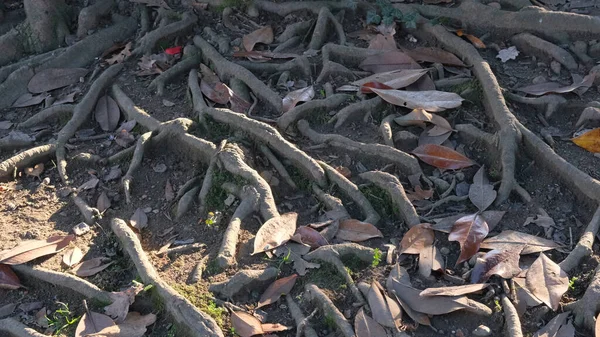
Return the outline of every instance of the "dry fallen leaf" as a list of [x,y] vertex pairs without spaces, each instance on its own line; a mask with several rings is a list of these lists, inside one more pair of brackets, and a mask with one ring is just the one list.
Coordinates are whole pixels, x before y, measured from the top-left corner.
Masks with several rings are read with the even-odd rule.
[[398,49],[393,35],[389,34],[377,34],[370,42],[368,48],[368,49],[379,50],[396,50]]
[[475,47],[480,49],[484,49],[487,47],[486,46],[480,39],[473,35],[464,33],[463,30],[457,30],[456,33],[457,35],[462,37],[463,36],[469,40]]
[[293,261],[293,266],[296,271],[301,276],[305,276],[309,269],[320,268],[320,264],[309,262],[303,259],[301,256],[309,252],[310,248],[309,246],[292,242],[288,242],[288,243],[275,249],[274,254],[279,257],[285,256],[291,261]]
[[572,92],[580,88],[588,88],[592,86],[594,82],[595,78],[595,74],[589,74],[579,81],[575,81],[574,83],[568,86],[563,86],[559,83],[553,82],[548,82],[536,84],[516,89],[516,90],[527,93],[532,95],[539,96],[544,95],[548,93],[565,93]]
[[449,241],[458,241],[461,247],[461,253],[456,263],[456,266],[469,259],[478,252],[481,243],[488,233],[489,229],[485,219],[478,213],[465,216],[457,220],[453,226],[448,238]]
[[22,286],[18,277],[13,271],[10,266],[4,264],[0,264],[0,289],[4,289],[13,290],[20,288]]
[[98,198],[97,202],[96,207],[100,212],[100,213],[104,213],[107,209],[111,207],[111,203],[105,191],[103,191],[101,195]]
[[459,296],[473,293],[480,292],[489,286],[489,284],[468,284],[470,285],[455,286],[451,286],[436,288],[428,288],[420,292],[420,296]]
[[473,184],[470,185],[469,192],[469,198],[472,203],[482,212],[486,210],[494,201],[496,199],[497,193],[494,189],[493,185],[490,184],[485,172],[485,166],[482,166],[476,173],[473,179]]
[[236,333],[241,337],[249,337],[257,335],[260,335],[264,333],[261,322],[255,317],[248,313],[240,311],[233,311],[231,314],[231,323]]
[[298,276],[297,274],[292,274],[291,276],[285,277],[277,280],[270,285],[265,291],[261,297],[256,308],[257,309],[264,306],[274,303],[283,295],[289,294],[294,286]]
[[76,275],[81,277],[85,277],[92,276],[105,269],[114,263],[114,261],[111,261],[105,264],[103,264],[106,258],[102,257],[99,257],[84,261],[73,267],[72,272]]
[[270,25],[256,30],[242,37],[242,43],[246,51],[252,51],[254,47],[257,43],[271,44],[273,41],[273,31]]
[[595,153],[600,153],[600,128],[596,128],[586,132],[579,136],[572,139],[573,143],[586,150]]
[[560,266],[547,257],[544,253],[540,253],[540,255],[529,268],[526,275],[526,285],[528,290],[535,296],[546,304],[547,306],[556,311],[557,310],[561,299],[564,293],[566,293],[569,287],[569,276],[560,267]]
[[525,233],[514,231],[504,231],[497,235],[486,239],[481,243],[480,248],[485,249],[490,249],[507,250],[513,247],[524,246],[524,247],[520,254],[523,255],[531,254],[545,251],[561,247],[556,242],[535,236]]
[[[452,127],[446,119],[438,115],[430,113],[422,109],[418,108],[405,115],[394,119],[397,124],[403,126],[415,125],[420,126],[424,126],[424,122],[428,122],[440,127],[442,135],[452,130]],[[436,136],[440,134],[434,132],[431,136]]]
[[0,307],[0,319],[10,315],[14,312],[17,306],[17,304],[15,303],[10,303]]
[[575,126],[577,128],[581,127],[589,121],[599,121],[600,119],[600,108],[594,107],[588,107],[583,110]]
[[77,190],[78,192],[86,190],[94,189],[98,185],[99,181],[98,177],[92,176],[92,178],[81,185],[77,188]]
[[448,66],[465,67],[466,65],[455,55],[451,53],[441,49],[433,47],[418,47],[411,50],[405,51],[406,54],[416,61],[419,62],[440,63]]
[[356,316],[355,315],[354,326],[356,336],[367,337],[383,337],[387,336],[387,332],[383,327],[372,318],[366,315],[363,308],[361,308]]
[[169,180],[167,179],[165,186],[165,197],[166,201],[170,201],[174,199],[175,197],[174,190]]
[[373,314],[374,319],[380,324],[385,327],[393,328],[397,328],[402,325],[401,320],[402,312],[398,304],[393,299],[386,295],[381,286],[378,282],[373,282],[367,295],[367,300]]
[[504,49],[500,50],[497,55],[496,57],[500,59],[503,63],[505,63],[509,60],[515,60],[518,55],[519,55],[519,51],[517,50],[516,46],[511,46],[511,47]]
[[59,236],[52,236],[44,240],[30,240],[21,242],[20,244],[10,249],[0,252],[0,264],[15,265],[26,263],[39,257],[59,252],[68,246],[68,244],[76,237],[73,235]]
[[79,82],[81,77],[85,76],[87,74],[88,70],[84,68],[48,68],[50,69],[45,69],[35,74],[28,83],[28,91],[35,94],[49,91],[70,85]]
[[342,240],[357,242],[361,242],[373,238],[379,237],[383,237],[382,233],[373,225],[368,223],[362,222],[358,220],[354,219],[346,219],[340,221],[339,225],[339,229],[335,237]]
[[84,313],[79,322],[76,329],[75,333],[75,337],[84,337],[90,334],[96,333],[107,327],[114,326],[115,324],[109,316],[102,314],[90,311],[89,313]]
[[119,292],[114,292],[110,293],[112,303],[104,308],[104,312],[115,320],[116,323],[121,323],[125,321],[129,312],[129,307],[135,300],[136,295],[144,289],[143,285],[139,283],[135,283],[130,286],[124,290]]
[[309,245],[313,248],[317,248],[328,244],[327,240],[320,233],[314,229],[310,227],[306,226],[301,226],[296,229],[295,235],[299,235],[300,239],[301,239],[302,243]]
[[429,224],[423,223],[412,227],[405,234],[402,239],[400,243],[400,254],[419,254],[421,250],[425,247],[432,245],[435,238],[434,233]]
[[99,124],[102,130],[107,131],[114,131],[118,124],[120,117],[120,111],[119,107],[115,101],[108,95],[104,95],[98,99],[95,109],[95,119]]
[[138,230],[142,230],[144,228],[148,225],[148,220],[147,216],[141,208],[138,208],[134,213],[130,219],[130,225]]
[[485,282],[493,275],[497,275],[506,279],[510,279],[518,275],[521,271],[519,264],[520,253],[524,246],[518,246],[505,250],[493,250],[487,253],[480,259],[478,259],[471,273],[471,283],[476,283]]
[[296,230],[296,224],[298,213],[293,212],[282,215],[278,217],[272,218],[265,222],[257,232],[254,242],[254,249],[252,255],[262,252],[268,251],[278,247],[286,243],[294,234]]
[[22,95],[13,103],[12,107],[16,108],[33,106],[41,103],[45,101],[50,95],[43,93],[35,96],[30,93],[26,93]]
[[123,63],[128,57],[132,55],[131,49],[132,47],[132,42],[128,42],[123,48],[122,50],[115,54],[111,57],[106,59],[106,62],[110,65],[112,65],[118,63]]
[[411,57],[404,53],[399,51],[392,51],[381,54],[370,56],[364,59],[359,66],[361,69],[375,73],[379,73],[401,69],[421,69],[420,65],[414,61]]
[[286,112],[294,108],[297,104],[301,102],[305,102],[309,101],[313,99],[315,95],[314,86],[310,86],[305,88],[299,89],[288,93],[283,99],[283,112]]
[[471,166],[475,164],[473,161],[459,153],[447,147],[433,144],[427,144],[418,147],[411,152],[428,164],[441,169],[459,169]]
[[77,264],[82,260],[84,255],[80,248],[76,247],[73,248],[68,250],[64,253],[62,261],[66,266],[71,267]]
[[388,103],[402,107],[413,109],[421,109],[432,112],[437,112],[461,106],[463,99],[458,95],[459,94],[434,90],[416,91],[393,90],[372,88],[371,90]]

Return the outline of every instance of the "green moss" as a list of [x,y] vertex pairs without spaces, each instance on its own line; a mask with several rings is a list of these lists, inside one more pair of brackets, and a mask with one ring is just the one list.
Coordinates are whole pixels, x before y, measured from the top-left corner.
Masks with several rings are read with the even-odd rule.
[[218,170],[214,172],[213,179],[213,183],[211,188],[208,193],[206,203],[209,211],[213,211],[218,210],[223,207],[223,202],[227,197],[227,192],[221,188],[223,183],[228,182],[234,183],[239,186],[247,185],[247,181],[240,177],[232,174],[230,172],[223,170]]
[[314,261],[320,264],[320,268],[312,269],[301,279],[303,281],[302,288],[305,284],[312,283],[323,289],[327,289],[335,291],[346,289],[346,284],[344,278],[339,274],[337,270],[333,265],[326,262],[320,261]]
[[480,83],[475,79],[472,80],[465,83],[453,86],[448,90],[455,93],[460,94],[466,91],[466,93],[463,98],[468,101],[474,104],[481,105],[483,98],[483,91]]
[[350,255],[343,256],[342,261],[346,267],[349,271],[351,275],[365,269],[370,266],[370,264],[363,261],[356,256],[351,254]]
[[211,300],[207,293],[206,289],[203,288],[198,285],[173,284],[174,289],[191,302],[195,306],[212,317],[222,329],[224,326],[224,319],[226,316],[227,312],[226,308],[218,307],[215,302]]
[[361,191],[371,203],[375,210],[381,214],[385,216],[390,216],[394,214],[399,214],[399,211],[393,202],[391,198],[388,193],[376,186],[372,185],[360,187]]
[[214,141],[219,141],[223,139],[229,138],[233,133],[229,126],[227,124],[218,122],[209,116],[205,116],[206,126],[206,130],[207,134],[203,134],[202,136]]
[[306,191],[310,192],[311,182],[301,173],[299,169],[294,166],[288,166],[286,167],[291,178],[300,190]]

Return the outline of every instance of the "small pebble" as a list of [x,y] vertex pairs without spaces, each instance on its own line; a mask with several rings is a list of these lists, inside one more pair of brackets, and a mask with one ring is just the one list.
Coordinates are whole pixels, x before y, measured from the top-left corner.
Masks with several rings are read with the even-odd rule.
[[491,335],[491,329],[488,327],[484,325],[479,325],[473,332],[472,331],[473,335],[483,337]]
[[50,183],[50,179],[49,177],[45,177],[42,181],[42,184],[47,185],[51,184]]
[[448,255],[450,252],[449,248],[445,247],[441,247],[443,248],[440,248],[440,253],[443,255]]
[[75,234],[75,235],[79,236],[83,235],[91,230],[91,228],[84,222],[82,222],[73,227],[73,231]]
[[159,213],[159,209],[155,209],[151,211],[155,214],[158,214]]
[[150,207],[145,207],[144,209],[143,207],[143,212],[146,213],[148,213],[152,211],[152,208]]
[[163,163],[161,163],[153,167],[153,170],[158,173],[162,173],[166,172],[167,168],[167,166]]
[[227,198],[225,199],[224,204],[229,207],[230,206],[234,203],[235,199],[235,196],[231,194],[228,194]]

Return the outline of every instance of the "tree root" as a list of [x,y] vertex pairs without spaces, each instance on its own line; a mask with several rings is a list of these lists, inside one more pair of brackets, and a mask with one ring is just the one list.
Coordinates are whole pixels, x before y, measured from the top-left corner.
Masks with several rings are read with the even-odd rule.
[[100,219],[102,218],[101,214],[98,209],[92,207],[88,205],[86,201],[79,197],[77,193],[75,191],[70,195],[73,202],[77,207],[82,215],[86,224],[91,225],[95,223],[96,219]]
[[17,337],[47,337],[47,335],[39,333],[33,329],[30,328],[13,318],[5,318],[0,320],[0,331],[6,331],[10,336]]
[[52,106],[41,111],[32,116],[25,121],[18,124],[18,128],[21,129],[31,128],[32,127],[44,123],[50,122],[54,120],[58,120],[63,119],[67,117],[71,117],[76,106],[71,104],[62,104],[60,105]]
[[386,172],[374,171],[370,171],[359,174],[359,176],[364,179],[371,182],[388,193],[391,197],[398,210],[399,214],[404,220],[409,227],[413,227],[421,222],[417,213],[412,204],[406,195],[403,187],[398,178]]
[[212,28],[207,26],[203,30],[204,35],[207,36],[207,40],[213,45],[216,45],[220,54],[225,55],[230,54],[230,40],[226,37],[215,32]]
[[172,257],[180,254],[184,254],[192,252],[195,252],[202,249],[206,247],[206,245],[201,243],[191,243],[193,244],[188,244],[174,247],[170,248],[166,251],[166,255],[172,258]]
[[308,138],[313,142],[321,144],[324,143],[338,149],[355,153],[360,155],[378,159],[395,164],[402,173],[408,176],[413,174],[420,173],[421,169],[416,158],[406,153],[395,148],[380,144],[369,144],[355,141],[337,134],[320,134],[310,128],[309,123],[305,120],[301,120],[297,123],[297,127],[301,134]]
[[206,269],[206,265],[211,255],[207,255],[201,259],[196,265],[193,270],[190,276],[190,280],[192,284],[197,283],[201,280],[202,280],[202,275],[205,269]]
[[567,101],[564,97],[557,95],[546,95],[538,97],[525,97],[515,94],[509,92],[505,92],[504,95],[508,99],[519,103],[532,105],[541,107],[545,110],[544,116],[549,119],[562,105],[567,103]]
[[182,16],[181,20],[172,23],[158,28],[145,34],[138,42],[136,47],[132,53],[136,55],[149,55],[160,40],[170,38],[176,36],[185,34],[192,31],[198,19],[197,16],[190,12],[185,12]]
[[280,34],[275,40],[276,42],[281,44],[286,42],[292,39],[292,38],[301,36],[305,35],[307,31],[311,28],[314,22],[313,20],[308,20],[306,21],[302,21],[287,25],[283,33]]
[[346,45],[346,40],[343,26],[340,23],[327,7],[322,7],[319,12],[311,40],[308,46],[308,49],[317,50],[321,48],[325,43],[327,38],[329,38],[328,29],[328,24],[331,23],[334,27],[338,40],[339,45]]
[[287,130],[289,126],[295,124],[298,120],[309,117],[312,114],[321,113],[319,114],[326,113],[337,108],[351,98],[351,95],[341,94],[335,94],[324,99],[310,101],[297,106],[280,116],[277,120],[277,127],[283,132]]
[[297,11],[306,10],[318,15],[322,8],[327,8],[331,10],[353,10],[356,8],[356,4],[351,1],[344,1],[340,2],[336,1],[306,1],[300,2],[292,1],[280,3],[275,3],[268,0],[254,0],[253,2],[257,9],[276,14],[283,17],[293,12]]
[[97,101],[103,90],[108,86],[110,81],[118,74],[123,67],[123,64],[115,64],[107,69],[92,85],[79,104],[77,104],[73,112],[73,116],[59,132],[57,137],[56,146],[56,150],[57,166],[59,175],[64,183],[68,182],[66,155],[66,150],[65,145],[68,141],[75,133],[80,126],[87,121],[94,108]]
[[223,269],[232,266],[236,264],[236,248],[238,241],[238,236],[242,221],[251,214],[258,209],[259,195],[257,191],[253,186],[247,185],[236,191],[232,186],[227,186],[224,184],[223,188],[229,192],[237,196],[240,200],[240,202],[231,218],[228,226],[223,235],[223,240],[216,259],[219,266]]
[[11,176],[15,175],[17,171],[34,165],[45,160],[54,154],[56,150],[56,144],[48,144],[35,147],[21,152],[7,159],[0,163],[0,181],[5,181],[11,178]]
[[134,263],[139,274],[144,284],[152,284],[158,296],[164,305],[167,311],[173,318],[176,322],[189,329],[190,335],[197,337],[212,336],[223,337],[224,335],[213,318],[198,309],[160,278],[143,249],[136,235],[122,219],[113,219],[111,222],[111,228],[121,242],[123,248]]
[[578,64],[571,54],[562,48],[554,44],[544,40],[534,35],[527,33],[522,33],[516,35],[511,38],[511,42],[521,51],[529,55],[533,55],[544,61],[549,62],[555,60],[563,65],[571,71],[577,70]]
[[365,217],[364,222],[376,225],[382,217],[374,210],[372,205],[356,185],[342,175],[335,169],[324,162],[318,162],[322,166],[331,182],[335,184],[351,199],[356,203]]
[[166,84],[172,81],[179,76],[197,67],[201,61],[201,56],[199,53],[198,49],[194,46],[189,45],[184,48],[183,55],[183,59],[172,67],[167,70],[156,77],[149,85],[149,89],[155,89],[158,96],[163,96]]
[[297,189],[297,186],[287,171],[285,167],[266,145],[260,145],[259,148],[260,150],[279,174],[282,179],[291,187],[294,189]]
[[140,169],[142,162],[143,156],[150,141],[153,132],[146,132],[139,137],[137,141],[131,162],[128,170],[121,180],[123,187],[126,199],[126,203],[129,204],[131,203],[130,185],[133,179],[133,174]]
[[322,60],[323,67],[316,81],[318,84],[326,81],[329,76],[337,75],[350,77],[365,76],[370,75],[370,72],[363,72],[351,71],[345,67],[357,68],[364,59],[370,56],[377,55],[382,53],[385,51],[380,50],[343,46],[336,44],[328,43],[321,49],[322,55]]
[[507,337],[523,337],[519,316],[517,311],[514,305],[506,295],[502,295],[501,301],[505,319],[505,328]]
[[343,125],[347,121],[351,120],[355,120],[359,117],[363,117],[367,112],[372,111],[377,111],[385,106],[385,102],[379,97],[368,99],[363,101],[351,104],[340,110],[328,123],[336,122],[335,123],[334,129],[337,129]]
[[394,141],[393,138],[393,134],[391,124],[398,115],[394,114],[391,114],[382,119],[382,121],[380,125],[380,132],[381,132],[384,144],[391,147],[395,147]]
[[241,66],[255,73],[264,73],[268,74],[281,73],[288,71],[303,77],[311,77],[311,68],[309,60],[306,56],[298,56],[291,60],[283,63],[260,63],[248,61],[236,61],[236,64]]
[[221,80],[227,82],[232,78],[236,78],[244,82],[247,86],[253,90],[254,94],[270,106],[276,112],[282,111],[282,100],[277,93],[272,90],[264,83],[255,76],[249,70],[226,59],[205,40],[200,36],[196,35],[194,38],[194,44],[201,50],[202,58],[213,66],[214,70]]
[[296,336],[298,337],[302,336],[303,333],[305,337],[318,337],[316,331],[311,327],[306,324],[308,318],[304,316],[300,308],[293,299],[290,294],[286,294],[286,301],[288,309],[297,326],[297,332]]
[[600,308],[600,265],[594,270],[594,275],[584,294],[580,299],[565,306],[565,311],[572,311],[574,315],[574,321],[575,325],[580,326],[590,331],[594,331],[595,322],[595,318]]
[[213,185],[214,172],[217,165],[218,155],[224,148],[228,141],[223,140],[211,158],[202,183],[200,190],[198,194],[199,206],[199,213],[203,215],[206,211],[206,204],[208,195]]
[[332,301],[328,298],[326,294],[321,291],[316,285],[310,283],[305,286],[305,293],[307,298],[311,301],[317,303],[323,312],[325,317],[330,317],[335,323],[335,324],[344,337],[355,337],[354,331],[351,324],[347,321],[343,315],[335,306]]
[[[338,220],[349,219],[350,217],[341,200],[325,192],[319,188],[316,184],[312,184],[312,188],[313,192],[317,197],[325,206],[334,217],[330,217],[330,220]],[[333,237],[327,238],[329,242]],[[323,231],[321,235],[324,235]],[[332,234],[335,235],[335,233]]]
[[215,293],[219,294],[225,298],[230,299],[240,293],[240,291],[249,289],[251,285],[258,283],[262,284],[266,284],[275,279],[280,271],[274,267],[269,267],[262,270],[241,270],[228,280],[223,282],[213,283],[209,286],[209,291]]
[[200,186],[195,186],[190,189],[186,192],[183,195],[179,200],[176,208],[176,212],[175,219],[179,221],[191,207],[200,189]]
[[564,260],[559,263],[560,268],[568,273],[578,267],[583,259],[592,255],[593,251],[592,247],[594,242],[595,237],[600,228],[600,207],[598,207],[576,246],[568,255]]
[[102,17],[110,14],[111,10],[115,4],[114,0],[107,0],[105,1],[98,1],[92,5],[88,6],[84,8],[79,12],[77,30],[76,34],[78,38],[83,38],[87,35],[89,31],[97,28],[99,24]]

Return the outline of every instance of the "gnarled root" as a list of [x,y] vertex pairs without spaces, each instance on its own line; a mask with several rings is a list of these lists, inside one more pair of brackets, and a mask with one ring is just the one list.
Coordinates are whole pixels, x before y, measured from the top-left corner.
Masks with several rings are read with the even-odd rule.
[[339,310],[321,289],[315,285],[310,283],[305,286],[305,293],[307,298],[313,302],[316,302],[323,312],[325,317],[331,317],[335,323],[335,324],[344,337],[355,337],[354,331],[351,324],[347,321],[343,315]]
[[297,337],[301,337],[303,333],[305,337],[318,337],[316,331],[311,327],[306,324],[308,318],[304,316],[300,308],[293,299],[290,294],[286,294],[286,301],[290,314],[296,323],[297,327]]
[[565,306],[566,311],[571,310],[575,317],[574,322],[577,326],[581,326],[589,331],[594,331],[595,319],[597,314],[600,309],[600,265],[595,270],[593,278],[591,282],[588,286],[582,298]]
[[162,280],[149,260],[141,245],[136,235],[122,219],[113,219],[111,222],[111,228],[120,241],[124,250],[133,262],[144,284],[152,284],[157,294],[164,304],[167,311],[176,322],[188,328],[191,336],[198,337],[211,336],[224,337],[223,333],[212,317],[196,308],[186,299]]
[[139,137],[137,141],[136,145],[130,165],[128,170],[121,180],[123,187],[126,199],[126,203],[130,204],[131,202],[130,184],[133,179],[133,174],[140,169],[142,162],[143,156],[147,146],[149,143],[153,132],[146,132]]
[[539,97],[525,97],[518,95],[512,93],[506,92],[504,96],[513,101],[520,103],[532,105],[539,106],[545,110],[544,117],[549,119],[555,111],[556,112],[561,105],[567,103],[567,101],[564,97],[556,95],[546,95]]
[[44,161],[55,153],[56,148],[56,144],[48,144],[35,147],[21,152],[7,159],[0,163],[0,181],[10,179],[17,171]]
[[47,337],[47,335],[39,333],[33,329],[30,328],[13,318],[5,318],[0,320],[0,331],[7,332],[10,336],[17,337]]
[[[313,192],[316,196],[325,206],[329,211],[331,215],[330,220],[341,220],[350,218],[350,216],[340,199],[333,196],[327,193],[320,189],[317,185],[313,184],[312,187]],[[334,232],[330,238],[326,238],[328,241],[332,239],[335,234]],[[324,235],[323,231],[321,235]]]
[[31,128],[32,127],[42,123],[47,123],[54,120],[59,119],[66,117],[71,117],[75,108],[75,105],[69,104],[62,104],[60,105],[52,106],[41,111],[32,116],[25,121],[18,124],[18,128],[21,129]]
[[295,183],[287,171],[285,167],[266,145],[260,145],[259,148],[260,150],[265,156],[281,177],[288,185],[294,189],[298,189]]
[[79,197],[77,193],[74,191],[71,195],[71,198],[74,204],[76,205],[83,217],[85,222],[89,225],[95,224],[96,219],[100,219],[102,218],[101,214],[98,209],[92,207],[88,205],[86,201]]
[[360,102],[351,104],[346,107],[342,109],[333,117],[331,119],[329,123],[335,122],[334,129],[337,129],[343,125],[346,121],[350,120],[354,120],[358,117],[363,117],[367,112],[380,110],[384,106],[385,102],[379,97],[375,97],[367,100],[364,100]]
[[305,77],[310,77],[311,73],[311,68],[309,60],[306,56],[300,56],[284,63],[259,63],[248,61],[238,61],[235,63],[255,73],[267,73],[265,74],[281,73],[286,71]]
[[115,4],[114,0],[107,0],[103,1],[98,1],[92,5],[84,8],[79,12],[77,30],[77,37],[82,38],[86,36],[90,30],[96,29],[98,26],[102,17],[108,15]]
[[338,37],[338,43],[341,45],[345,45],[346,41],[345,35],[343,27],[340,23],[327,7],[322,7],[319,12],[311,40],[308,46],[308,49],[317,50],[321,48],[326,41],[330,34],[328,34],[328,24],[331,23],[334,27],[336,34]]
[[179,35],[182,35],[192,30],[198,19],[192,12],[187,12],[182,15],[182,19],[149,32],[138,41],[137,46],[132,53],[137,55],[150,54],[160,39],[165,39]]
[[240,270],[232,277],[229,280],[217,283],[213,283],[208,287],[210,292],[217,293],[226,298],[230,299],[244,289],[248,289],[250,285],[258,283],[262,284],[266,284],[276,278],[279,272],[277,268],[273,267],[269,267],[263,270]]
[[278,128],[283,132],[287,130],[289,126],[295,123],[299,120],[308,117],[312,114],[321,113],[319,114],[326,113],[337,108],[352,97],[350,95],[342,94],[335,94],[324,99],[311,101],[295,107],[278,118],[277,123]]
[[522,337],[523,335],[520,321],[518,313],[514,305],[506,295],[502,295],[502,308],[504,313],[505,319],[505,328],[507,337]]
[[150,83],[149,88],[152,89],[156,89],[157,95],[161,96],[164,95],[165,86],[172,81],[177,77],[197,67],[201,61],[201,57],[198,50],[195,46],[188,45],[184,48],[183,55],[183,59],[175,65],[159,75]]
[[574,249],[572,250],[564,260],[559,263],[560,268],[568,273],[580,265],[582,260],[587,257],[591,256],[593,252],[592,248],[596,234],[597,234],[600,228],[600,207],[598,207],[589,223]]

